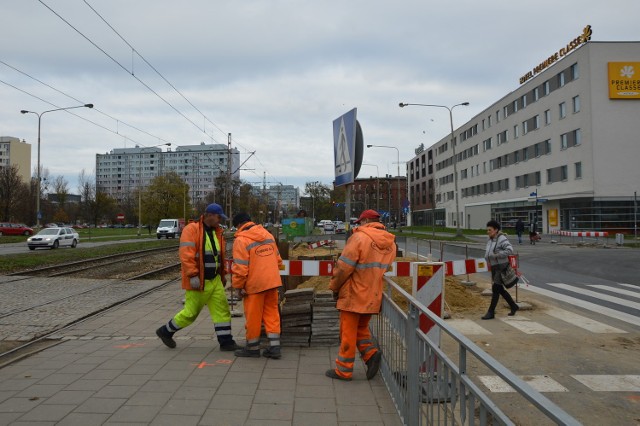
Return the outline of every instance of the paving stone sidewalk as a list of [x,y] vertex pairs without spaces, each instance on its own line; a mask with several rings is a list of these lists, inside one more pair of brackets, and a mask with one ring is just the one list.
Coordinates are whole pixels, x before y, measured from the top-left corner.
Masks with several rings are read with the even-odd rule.
[[[170,425],[402,425],[400,418],[380,376],[371,381],[366,381],[364,364],[358,359],[353,382],[334,381],[324,376],[325,370],[332,367],[338,347],[283,348],[283,359],[239,358],[219,350],[209,315],[205,309],[194,324],[176,334],[177,348],[169,350],[155,335],[155,329],[170,319],[181,307],[182,291],[176,286],[157,291],[65,330],[59,334],[60,344],[0,369],[0,425],[112,425],[135,424]],[[244,318],[234,318],[232,328],[238,342],[244,344]]]

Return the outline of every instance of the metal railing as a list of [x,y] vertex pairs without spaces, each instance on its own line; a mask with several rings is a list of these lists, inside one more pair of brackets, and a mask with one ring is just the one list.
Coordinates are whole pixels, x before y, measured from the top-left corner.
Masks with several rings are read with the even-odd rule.
[[[408,426],[427,425],[495,425],[536,424],[580,425],[580,423],[505,367],[470,340],[449,326],[440,318],[390,279],[385,277],[387,290],[383,297],[381,314],[371,322],[371,329],[383,354],[381,373],[403,422]],[[492,372],[496,374],[516,391],[494,402],[479,386],[479,376]],[[421,324],[428,323],[440,328],[442,335],[446,334],[447,341],[446,350],[441,349],[439,342],[432,342],[421,329]],[[518,405],[513,395],[523,402]],[[457,355],[458,362],[453,361]]]

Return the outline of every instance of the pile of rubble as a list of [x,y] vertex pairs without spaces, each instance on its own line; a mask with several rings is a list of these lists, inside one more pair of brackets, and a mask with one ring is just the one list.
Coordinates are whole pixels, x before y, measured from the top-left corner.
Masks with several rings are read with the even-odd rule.
[[339,344],[339,333],[340,327],[339,312],[336,308],[336,303],[333,299],[333,293],[330,291],[320,291],[315,294],[314,302],[312,308],[313,311],[311,329],[311,345],[326,346]]
[[284,302],[281,309],[281,344],[284,346],[309,346],[311,334],[312,306],[315,290],[311,288],[306,289],[295,289],[286,291],[284,295]]

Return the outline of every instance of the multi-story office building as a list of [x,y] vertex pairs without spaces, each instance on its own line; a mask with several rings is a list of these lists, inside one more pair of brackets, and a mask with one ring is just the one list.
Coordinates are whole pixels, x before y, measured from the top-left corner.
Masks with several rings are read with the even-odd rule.
[[292,185],[272,185],[268,187],[253,186],[253,193],[264,203],[268,204],[269,207],[281,210],[287,212],[294,211],[300,208],[300,201],[299,188],[295,187]]
[[588,42],[576,38],[520,79],[520,87],[497,101],[454,132],[455,147],[451,146],[450,134],[416,156],[407,164],[413,224],[431,224],[433,211],[445,214],[447,226],[455,227],[455,203],[454,148],[458,174],[460,225],[466,228],[483,228],[489,219],[494,218],[508,226],[521,217],[526,223],[536,220],[543,233],[553,230],[607,230],[619,232],[634,232],[634,193],[640,190],[640,168],[636,165],[640,154],[640,135],[636,121],[640,116],[640,42]]
[[195,201],[202,200],[215,189],[215,180],[219,175],[226,176],[230,158],[232,178],[239,179],[240,175],[239,170],[240,158],[238,149],[232,148],[230,153],[227,145],[221,144],[202,144],[196,145],[179,146],[175,151],[170,149],[164,152],[158,147],[115,148],[109,154],[96,154],[96,187],[109,194],[117,200],[122,201],[138,188],[146,188],[150,183],[152,179],[168,172],[174,172],[189,185],[191,198]]
[[31,145],[23,141],[18,138],[6,136],[0,136],[0,167],[9,167],[13,165],[18,166],[18,172],[23,182],[28,184],[30,182],[31,172]]

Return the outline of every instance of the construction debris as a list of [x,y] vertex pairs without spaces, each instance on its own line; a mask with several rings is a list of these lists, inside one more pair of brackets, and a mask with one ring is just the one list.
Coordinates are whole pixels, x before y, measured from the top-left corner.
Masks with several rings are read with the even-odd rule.
[[285,292],[281,312],[281,344],[284,346],[309,346],[311,331],[312,309],[312,303],[314,299],[315,289],[294,289]]
[[333,293],[330,291],[320,291],[315,294],[313,306],[313,312],[311,330],[311,345],[323,346],[339,344],[339,333],[340,327],[339,312],[336,308],[336,303],[333,298]]

